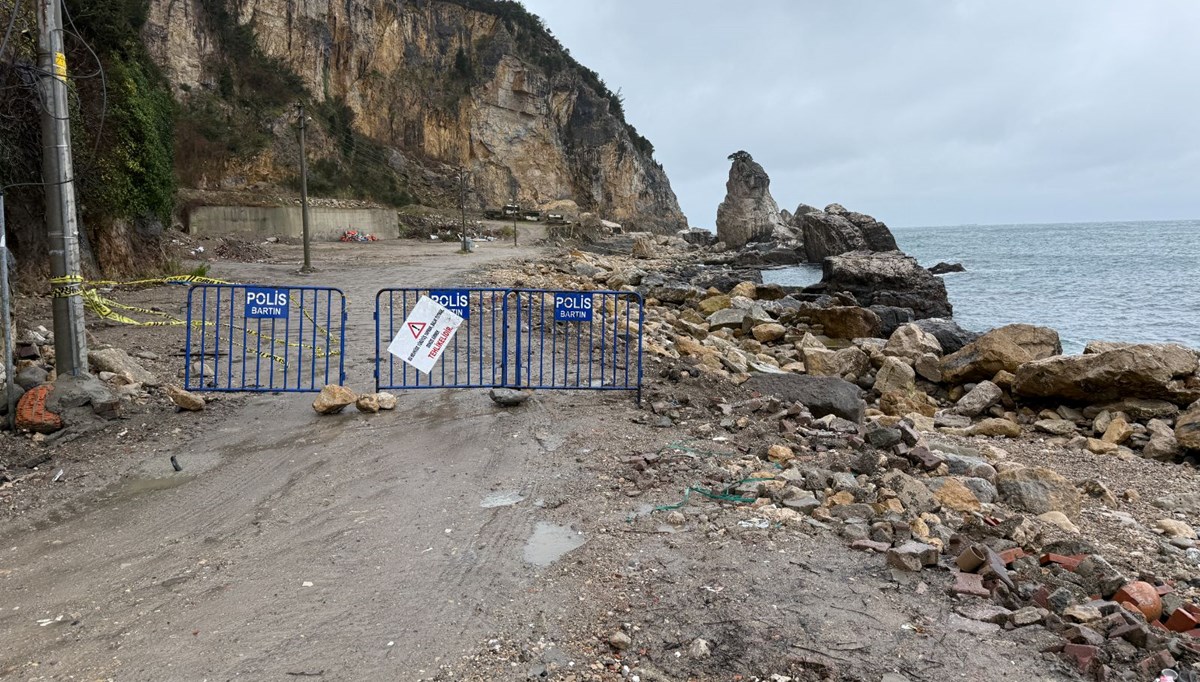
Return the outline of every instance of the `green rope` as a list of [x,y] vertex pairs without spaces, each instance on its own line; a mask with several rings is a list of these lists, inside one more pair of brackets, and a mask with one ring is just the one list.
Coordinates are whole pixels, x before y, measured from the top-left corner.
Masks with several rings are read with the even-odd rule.
[[710,499],[718,501],[731,502],[737,504],[749,504],[754,502],[759,498],[729,494],[732,489],[746,483],[761,482],[775,480],[773,478],[753,477],[742,479],[727,486],[719,493],[695,484],[686,488],[681,502],[671,505],[660,505],[653,508],[650,513],[680,509],[687,504],[693,492]]

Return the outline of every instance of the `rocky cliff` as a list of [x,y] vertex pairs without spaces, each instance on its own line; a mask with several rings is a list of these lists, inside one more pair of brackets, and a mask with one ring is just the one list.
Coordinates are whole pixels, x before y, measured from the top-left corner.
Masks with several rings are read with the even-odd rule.
[[[310,152],[318,192],[361,188],[384,178],[383,193],[434,205],[457,205],[460,168],[464,170],[468,207],[495,207],[514,200],[528,206],[593,212],[639,229],[673,231],[687,226],[663,169],[653,158],[653,146],[625,122],[620,97],[611,93],[597,75],[574,61],[537,19],[516,3],[492,0],[313,0],[151,0],[142,35],[151,55],[165,73],[182,108],[183,184],[203,189],[235,189],[287,184],[294,179],[296,154],[291,102],[305,98],[311,103]],[[229,144],[213,144],[212,132],[234,128]],[[230,145],[242,145],[241,153],[227,153]]]

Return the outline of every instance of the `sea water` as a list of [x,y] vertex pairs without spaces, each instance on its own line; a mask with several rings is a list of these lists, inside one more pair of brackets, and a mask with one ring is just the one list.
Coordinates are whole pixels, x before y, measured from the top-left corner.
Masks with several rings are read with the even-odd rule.
[[[964,328],[981,331],[1005,324],[1022,323],[1049,326],[1059,332],[1066,353],[1079,353],[1088,341],[1175,342],[1200,349],[1200,221],[1170,221],[927,227],[892,228],[899,247],[927,267],[941,261],[962,263],[967,272],[943,275],[956,320]],[[804,286],[820,280],[820,266],[802,266],[763,272],[765,282]]]

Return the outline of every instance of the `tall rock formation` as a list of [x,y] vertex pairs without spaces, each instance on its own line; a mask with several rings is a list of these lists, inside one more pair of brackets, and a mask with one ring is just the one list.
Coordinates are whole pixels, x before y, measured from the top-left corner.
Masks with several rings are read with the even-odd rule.
[[[466,170],[468,204],[476,208],[496,207],[514,200],[526,206],[575,206],[635,228],[671,232],[687,226],[663,169],[653,158],[653,146],[625,121],[620,97],[611,93],[596,74],[575,62],[537,19],[518,4],[478,0],[307,0],[149,0],[149,15],[142,34],[148,49],[171,83],[180,106],[200,133],[183,132],[199,151],[190,158],[183,182],[202,189],[252,189],[256,183],[285,184],[295,173],[294,112],[278,103],[308,97],[313,103],[313,168],[331,174],[360,172],[364,184],[380,174],[394,176],[396,191],[409,193],[424,204],[457,205],[459,168]],[[238,99],[271,94],[276,69],[292,74],[294,89],[286,81],[271,106],[263,106],[246,134],[270,138],[250,154],[205,154],[204,132],[235,114]]]
[[770,180],[762,166],[753,160],[750,154],[744,151],[739,151],[728,157],[733,161],[726,186],[727,194],[717,211],[716,225],[718,240],[724,242],[730,248],[740,248],[749,242],[793,238],[796,232],[784,223],[778,207],[769,190]]
[[837,203],[828,205],[825,210],[809,210],[801,215],[800,210],[813,208],[802,205],[794,219],[802,229],[804,246],[807,260],[813,263],[820,263],[827,257],[855,251],[890,251],[898,248],[893,235],[885,224],[868,215],[847,210]]

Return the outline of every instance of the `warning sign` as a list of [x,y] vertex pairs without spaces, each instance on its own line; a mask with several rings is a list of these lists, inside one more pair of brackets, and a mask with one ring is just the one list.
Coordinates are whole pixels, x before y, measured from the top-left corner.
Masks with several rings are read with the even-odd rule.
[[389,352],[423,373],[429,373],[433,366],[447,347],[463,320],[459,315],[428,297],[422,296],[388,347]]

